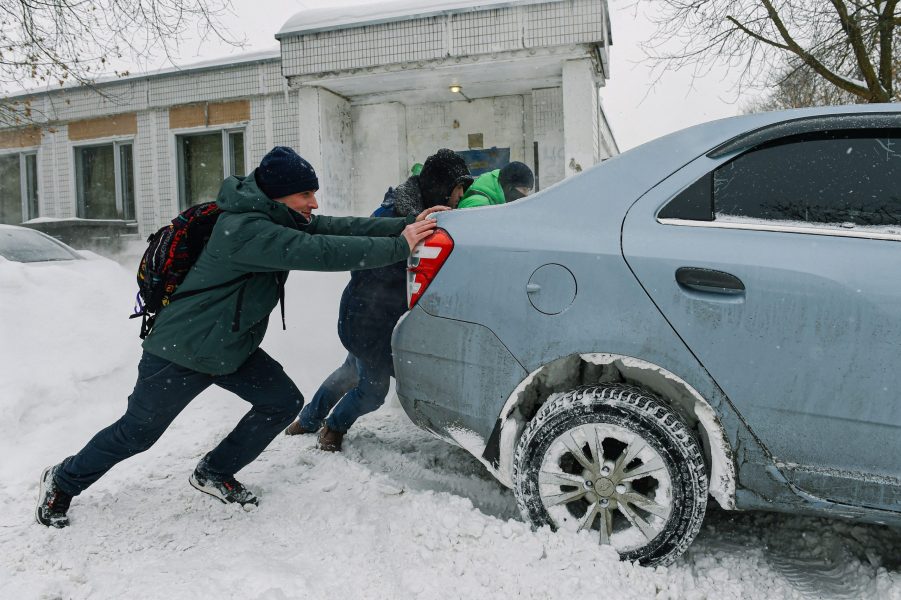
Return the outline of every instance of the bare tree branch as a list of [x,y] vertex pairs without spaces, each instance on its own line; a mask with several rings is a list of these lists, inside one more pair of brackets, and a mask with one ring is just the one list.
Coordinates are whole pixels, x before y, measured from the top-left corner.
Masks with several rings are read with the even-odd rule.
[[892,72],[894,59],[893,54],[894,47],[893,24],[893,16],[898,8],[898,0],[888,0],[882,12],[878,16],[879,46],[880,46],[879,61],[879,75],[880,83],[887,93],[888,99],[893,96],[894,89]]
[[790,46],[778,42],[770,39],[751,30],[745,26],[732,16],[728,16],[727,19],[735,25],[736,27],[747,35],[767,45],[784,50],[791,50]]
[[93,86],[98,77],[105,75],[121,76],[129,73],[114,67],[126,61],[141,64],[160,56],[172,63],[182,39],[196,28],[203,40],[211,36],[233,45],[240,45],[240,41],[227,35],[219,19],[231,9],[231,0],[0,0],[0,94],[0,126],[26,124],[38,116],[26,102],[7,95],[32,89],[71,84]]
[[[767,85],[769,91],[765,97],[744,104],[744,112],[755,112],[812,106],[836,105],[867,102],[867,100],[833,85],[813,71],[810,67],[795,56],[774,72]],[[897,102],[901,101],[901,70],[898,63],[901,59],[896,63],[893,73],[894,80],[892,84],[893,93],[891,100]],[[895,47],[898,41],[901,34],[896,32]]]
[[818,78],[841,93],[830,95],[848,101],[887,102],[897,98],[897,72],[899,65],[897,32],[901,23],[901,0],[645,0],[657,8],[651,19],[658,25],[654,37],[642,44],[660,74],[666,69],[691,67],[695,72],[704,72],[717,64],[725,64],[738,74],[738,91],[772,85],[774,77],[785,79],[788,73],[804,68],[805,74]]
[[842,0],[829,0],[835,9],[854,55],[857,61],[859,70],[862,74],[874,101],[881,102],[886,101],[885,95],[881,93],[881,83],[870,59],[867,47],[863,38],[863,34],[856,17],[848,12],[847,7]]

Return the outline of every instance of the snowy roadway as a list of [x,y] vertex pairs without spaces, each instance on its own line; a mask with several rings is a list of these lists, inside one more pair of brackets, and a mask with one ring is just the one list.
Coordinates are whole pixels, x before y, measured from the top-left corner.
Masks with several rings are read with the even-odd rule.
[[[122,464],[73,502],[69,529],[47,530],[32,521],[37,479],[42,468],[78,450],[91,435],[120,416],[133,383],[140,351],[136,322],[125,319],[135,290],[131,272],[102,259],[72,266],[29,267],[0,261],[0,599],[112,598],[236,598],[258,600],[350,598],[508,598],[725,599],[864,598],[901,600],[901,531],[844,522],[771,514],[728,513],[711,504],[703,530],[684,557],[668,568],[649,569],[617,561],[613,551],[598,547],[593,536],[532,532],[517,514],[512,493],[494,481],[472,456],[413,427],[393,399],[379,412],[363,418],[345,440],[346,452],[334,455],[315,450],[313,437],[279,438],[238,477],[261,496],[261,506],[249,512],[223,504],[188,487],[187,478],[197,460],[236,424],[247,405],[224,391],[211,389],[192,403],[153,449]],[[293,274],[287,286],[287,333],[273,325],[263,346],[282,363],[307,397],[343,356],[335,332],[335,312],[345,275]],[[101,290],[91,293],[89,281],[103,281]]]

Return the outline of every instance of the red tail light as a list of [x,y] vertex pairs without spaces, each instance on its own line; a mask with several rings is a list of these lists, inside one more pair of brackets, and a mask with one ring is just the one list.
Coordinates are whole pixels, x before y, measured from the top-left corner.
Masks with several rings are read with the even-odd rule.
[[407,277],[407,298],[409,308],[413,308],[434,278],[448,257],[454,246],[453,240],[445,230],[437,228],[433,234],[427,238],[416,247],[408,260]]

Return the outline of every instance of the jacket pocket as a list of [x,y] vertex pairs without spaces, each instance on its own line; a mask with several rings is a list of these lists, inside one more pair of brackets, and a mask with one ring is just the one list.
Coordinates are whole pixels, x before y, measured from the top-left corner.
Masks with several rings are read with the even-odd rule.
[[244,296],[246,284],[242,284],[238,292],[236,306],[231,329],[232,332],[238,332],[240,329],[241,312],[242,312]]

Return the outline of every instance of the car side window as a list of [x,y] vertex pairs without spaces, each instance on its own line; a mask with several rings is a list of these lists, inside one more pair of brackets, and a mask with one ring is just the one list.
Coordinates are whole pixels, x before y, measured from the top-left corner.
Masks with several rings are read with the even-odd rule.
[[[895,228],[901,225],[901,130],[854,130],[812,134],[782,139],[754,149],[721,166],[679,194],[659,213],[659,217],[724,222],[787,222],[793,225],[851,229],[860,227]],[[701,218],[707,211],[711,212],[707,218]]]

